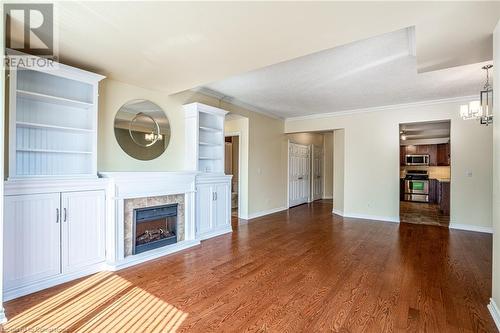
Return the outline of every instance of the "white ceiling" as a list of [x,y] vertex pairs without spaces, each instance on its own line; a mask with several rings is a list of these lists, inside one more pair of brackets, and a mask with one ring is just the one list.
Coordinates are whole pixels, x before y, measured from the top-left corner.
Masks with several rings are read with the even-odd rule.
[[202,90],[226,96],[235,100],[279,117],[284,118],[388,105],[472,95],[477,95],[485,80],[485,73],[481,70],[482,64],[476,64],[417,74],[413,28],[407,28],[291,60],[232,77],[203,86]]
[[492,58],[491,36],[494,27],[500,17],[500,2],[269,2],[190,2],[140,1],[61,1],[55,3],[55,18],[61,62],[100,73],[116,80],[169,93],[178,92],[238,74],[373,36],[411,26],[417,26],[417,42],[418,70],[422,71],[484,61]]

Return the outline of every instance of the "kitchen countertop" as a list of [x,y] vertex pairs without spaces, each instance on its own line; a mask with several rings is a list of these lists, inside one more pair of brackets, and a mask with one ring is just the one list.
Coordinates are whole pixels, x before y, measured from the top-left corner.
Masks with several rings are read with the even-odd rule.
[[[438,182],[445,183],[449,183],[452,181],[448,178],[428,178],[430,179],[434,179],[438,181]],[[406,179],[404,177],[400,177],[401,181],[402,180]]]

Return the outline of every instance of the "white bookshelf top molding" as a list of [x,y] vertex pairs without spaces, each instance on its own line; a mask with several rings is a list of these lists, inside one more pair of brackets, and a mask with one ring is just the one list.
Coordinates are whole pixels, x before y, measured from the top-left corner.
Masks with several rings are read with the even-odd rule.
[[[26,69],[28,69],[43,72],[48,74],[52,74],[57,76],[61,76],[84,82],[91,83],[95,83],[103,80],[106,76],[95,73],[63,64],[59,63],[54,68],[46,69],[42,67],[30,67]],[[32,59],[34,56],[25,54],[21,52],[14,50],[10,49],[6,49],[7,57],[14,58],[18,58],[23,57]],[[26,68],[21,65],[20,68]]]
[[185,111],[194,112],[199,112],[210,113],[221,116],[225,116],[229,112],[225,110],[200,103],[197,102],[184,105],[183,107]]

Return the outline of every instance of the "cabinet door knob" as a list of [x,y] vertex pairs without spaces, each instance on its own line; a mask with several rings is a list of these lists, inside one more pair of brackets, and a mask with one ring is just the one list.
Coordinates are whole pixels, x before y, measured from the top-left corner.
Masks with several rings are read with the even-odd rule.
[[59,208],[56,208],[56,223],[60,223],[59,222],[60,217]]
[[67,209],[65,208],[64,207],[63,212],[64,217],[63,221],[66,222],[67,220]]

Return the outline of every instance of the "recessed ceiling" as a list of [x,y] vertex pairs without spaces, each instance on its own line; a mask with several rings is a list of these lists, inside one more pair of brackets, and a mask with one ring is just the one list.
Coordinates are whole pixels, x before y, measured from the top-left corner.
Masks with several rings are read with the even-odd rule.
[[414,53],[414,37],[413,28],[407,28],[273,65],[229,78],[203,86],[202,90],[226,96],[263,111],[284,118],[380,106],[473,95],[478,94],[485,79],[485,73],[481,69],[482,63],[423,73],[417,73],[417,62]]
[[483,61],[492,59],[491,35],[500,16],[500,2],[263,2],[176,2],[154,1],[56,1],[55,6],[55,19],[61,62],[101,73],[112,79],[168,93],[174,93],[266,66],[410,26],[416,26],[418,70],[422,71]]
[[433,144],[448,143],[450,140],[450,121],[435,121],[433,122],[424,122],[400,124],[400,145],[412,145]]

